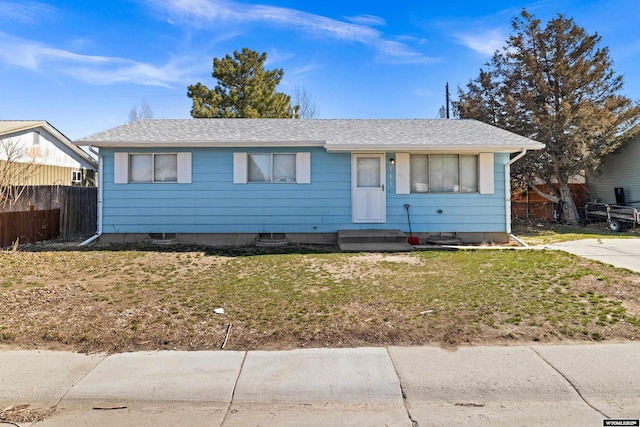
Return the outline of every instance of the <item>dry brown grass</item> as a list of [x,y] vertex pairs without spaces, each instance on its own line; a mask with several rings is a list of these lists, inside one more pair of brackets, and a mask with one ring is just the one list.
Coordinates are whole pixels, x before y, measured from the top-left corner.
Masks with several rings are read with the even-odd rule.
[[[416,252],[409,254],[334,254],[331,249],[305,253],[267,253],[253,250],[209,251],[198,248],[125,248],[102,248],[98,250],[73,250],[0,252],[0,345],[22,349],[42,348],[92,352],[117,352],[160,349],[200,350],[220,348],[230,323],[231,329],[226,349],[282,349],[304,347],[333,347],[438,344],[448,346],[499,343],[560,342],[570,340],[627,340],[640,338],[640,275],[558,252],[510,250],[475,250],[451,252]],[[224,308],[225,314],[214,314],[215,308]]]

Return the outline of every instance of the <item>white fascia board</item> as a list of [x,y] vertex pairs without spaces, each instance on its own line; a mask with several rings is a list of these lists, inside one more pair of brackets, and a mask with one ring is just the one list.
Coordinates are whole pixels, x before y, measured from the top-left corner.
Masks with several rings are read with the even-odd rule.
[[146,141],[142,142],[138,141],[131,142],[123,141],[77,141],[73,143],[78,146],[90,145],[91,146],[107,148],[189,148],[206,147],[223,148],[282,147],[323,147],[326,141],[226,141],[222,142],[216,141],[205,142],[201,141],[180,141],[160,142]]
[[458,153],[462,152],[475,153],[483,152],[504,153],[511,153],[520,152],[524,147],[528,150],[538,150],[544,148],[544,144],[533,144],[529,146],[512,146],[477,144],[479,145],[470,145],[466,144],[462,145],[418,145],[414,144],[408,145],[374,144],[369,145],[325,145],[326,152],[378,152],[382,151],[391,152],[395,152],[399,151],[406,152],[454,152]]

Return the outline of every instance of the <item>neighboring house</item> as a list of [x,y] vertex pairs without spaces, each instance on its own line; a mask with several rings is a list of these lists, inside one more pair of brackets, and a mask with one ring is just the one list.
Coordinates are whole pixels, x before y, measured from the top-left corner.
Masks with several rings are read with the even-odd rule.
[[299,243],[335,242],[338,230],[371,229],[398,229],[408,231],[407,204],[414,234],[421,237],[437,233],[454,233],[465,241],[506,241],[510,232],[509,169],[511,154],[544,148],[543,144],[474,120],[378,120],[210,119],[152,120],[137,121],[77,140],[74,144],[98,147],[101,157],[98,234],[102,241],[129,242],[168,234],[182,242],[201,242],[211,244],[251,244],[258,234],[283,233],[289,241]]
[[640,136],[639,136],[622,146],[614,152],[607,155],[603,158],[601,166],[597,169],[596,173],[588,177],[587,183],[590,196],[592,201],[611,204],[621,204],[640,208]]
[[[98,164],[91,156],[76,146],[64,135],[46,121],[34,121],[24,120],[14,121],[0,120],[0,163],[10,160],[13,166],[18,167],[22,164],[27,164],[31,163],[37,165],[31,171],[23,182],[17,183],[17,185],[41,185],[94,186]],[[7,151],[11,152],[11,159],[7,159]]]

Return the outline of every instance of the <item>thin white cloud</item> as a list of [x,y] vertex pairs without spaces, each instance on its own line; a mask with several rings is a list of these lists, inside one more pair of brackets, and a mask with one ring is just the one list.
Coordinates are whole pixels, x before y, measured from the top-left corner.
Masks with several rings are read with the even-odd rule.
[[483,55],[490,56],[497,50],[499,50],[503,47],[508,36],[502,29],[498,28],[496,29],[486,30],[473,33],[457,34],[455,36],[459,43]]
[[108,67],[97,68],[93,67],[78,67],[67,70],[68,74],[73,76],[79,80],[89,84],[102,85],[122,83],[127,84],[138,84],[150,86],[173,87],[174,83],[185,81],[184,71],[183,67],[174,60],[165,65],[159,66],[131,61],[126,61],[125,63],[116,65],[112,68]]
[[122,58],[80,54],[47,46],[41,43],[19,38],[0,32],[0,63],[28,69],[36,72],[53,69],[87,83],[98,84],[128,83],[145,85],[170,87],[175,83],[184,82],[186,74],[190,68],[174,60],[162,66],[137,62],[129,59]]
[[346,22],[294,9],[264,5],[238,3],[228,0],[146,0],[147,4],[168,14],[169,22],[187,22],[192,26],[197,26],[204,28],[222,24],[235,25],[253,23],[261,23],[280,26],[284,28],[301,31],[316,37],[324,37],[351,42],[358,42],[377,49],[379,60],[393,62],[433,62],[434,59],[426,56],[401,43],[387,40],[379,30],[371,27],[371,25],[381,25],[385,22],[379,18],[368,15],[350,18],[356,22]]
[[295,68],[291,71],[290,75],[295,76],[293,77],[303,75],[319,68],[318,66],[312,63],[307,64],[301,67]]
[[43,16],[49,16],[57,10],[53,7],[44,3],[34,2],[20,2],[0,1],[0,21],[15,21],[23,23],[33,23]]
[[426,43],[428,39],[424,38],[421,38],[413,36],[405,35],[401,35],[396,37],[397,40],[406,41],[416,43],[421,45]]
[[392,62],[414,63],[435,62],[439,62],[438,58],[428,58],[410,49],[409,47],[402,43],[394,41],[385,40],[380,42],[377,47],[381,55],[385,57]]
[[265,65],[269,65],[272,63],[276,63],[276,64],[284,62],[294,57],[294,53],[280,50],[280,49],[273,48],[269,50],[269,51]]
[[361,15],[350,17],[345,17],[346,20],[353,23],[361,25],[382,26],[386,25],[386,21],[383,18],[372,15],[364,14],[366,15]]
[[68,51],[52,48],[40,43],[27,40],[12,36],[8,34],[0,32],[0,61],[3,63],[33,70],[39,70],[43,63],[64,60],[77,63],[105,63],[117,61],[116,59],[107,57],[80,55]]

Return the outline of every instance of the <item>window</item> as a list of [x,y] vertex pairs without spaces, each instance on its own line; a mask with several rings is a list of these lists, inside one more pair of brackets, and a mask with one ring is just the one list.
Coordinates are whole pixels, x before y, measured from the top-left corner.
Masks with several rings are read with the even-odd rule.
[[379,158],[373,158],[357,157],[357,174],[356,178],[357,182],[357,187],[380,187],[380,162]]
[[263,182],[286,183],[296,183],[296,154],[248,154],[248,182]]
[[307,152],[287,153],[257,153],[235,152],[233,155],[233,182],[237,184],[256,183],[286,183],[307,184],[311,182],[311,153]]
[[478,155],[438,154],[417,154],[410,156],[410,185],[411,193],[447,193],[458,192],[467,193],[478,192]]
[[478,156],[470,155],[461,155],[459,160],[460,170],[459,172],[460,176],[460,192],[466,193],[471,192],[478,192]]
[[177,182],[177,154],[131,154],[129,157],[129,178],[130,182],[144,183],[157,182]]
[[135,183],[191,183],[191,153],[187,152],[179,153],[126,153],[116,152],[114,155],[114,183],[118,184]]
[[82,180],[82,171],[72,171],[71,174],[71,182],[74,183],[80,183]]

